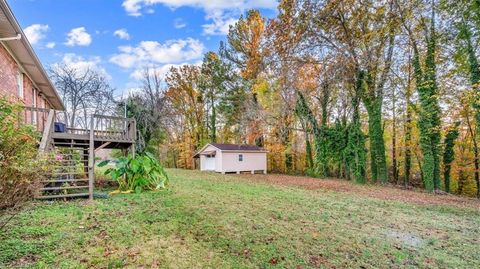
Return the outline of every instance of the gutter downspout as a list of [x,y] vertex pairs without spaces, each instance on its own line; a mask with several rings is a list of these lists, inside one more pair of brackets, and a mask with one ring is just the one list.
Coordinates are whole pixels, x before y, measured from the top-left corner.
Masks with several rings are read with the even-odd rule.
[[21,38],[21,34],[18,34],[14,37],[10,37],[0,38],[0,42],[5,41],[20,40]]

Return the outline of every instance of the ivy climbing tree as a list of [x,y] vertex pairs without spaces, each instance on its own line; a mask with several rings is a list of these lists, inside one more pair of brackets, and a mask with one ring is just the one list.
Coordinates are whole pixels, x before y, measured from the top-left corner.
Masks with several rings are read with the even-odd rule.
[[295,113],[300,117],[304,118],[310,125],[312,129],[314,136],[315,155],[314,160],[314,172],[317,176],[324,177],[328,176],[328,159],[326,155],[325,144],[325,131],[318,123],[312,111],[309,107],[302,93],[297,90],[297,100],[295,109]]
[[365,135],[361,129],[360,115],[359,111],[360,99],[360,92],[365,74],[363,71],[359,71],[357,76],[355,88],[355,93],[352,99],[353,113],[352,122],[347,129],[348,131],[347,145],[345,150],[347,170],[348,176],[354,178],[357,183],[366,183],[366,160]]
[[423,155],[423,179],[426,190],[431,191],[440,189],[440,163],[439,146],[441,137],[440,132],[440,108],[438,102],[438,93],[436,77],[436,65],[435,61],[436,45],[434,6],[432,4],[432,14],[430,26],[430,37],[426,36],[427,50],[425,58],[424,70],[422,69],[418,47],[415,41],[412,42],[414,53],[413,62],[416,85],[416,89],[418,93],[420,103],[418,125],[420,132],[420,144]]
[[460,123],[458,122],[451,126],[448,130],[444,140],[443,165],[444,163],[444,179],[445,191],[449,193],[450,191],[450,180],[451,168],[451,164],[455,158],[455,154],[454,149],[455,141],[458,137],[459,136],[458,127]]

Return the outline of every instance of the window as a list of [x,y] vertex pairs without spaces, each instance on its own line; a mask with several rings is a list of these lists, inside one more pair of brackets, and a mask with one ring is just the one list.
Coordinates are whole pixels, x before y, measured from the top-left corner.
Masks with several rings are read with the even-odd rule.
[[24,98],[24,86],[23,73],[22,73],[19,71],[17,71],[17,89],[18,97],[22,99]]
[[243,160],[243,154],[239,154],[239,161],[242,162]]

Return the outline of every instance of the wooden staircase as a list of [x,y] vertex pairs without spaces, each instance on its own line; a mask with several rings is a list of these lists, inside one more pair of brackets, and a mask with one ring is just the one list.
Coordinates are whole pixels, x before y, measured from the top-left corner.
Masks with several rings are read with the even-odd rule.
[[42,186],[39,191],[38,199],[44,199],[78,197],[89,197],[93,192],[93,181],[90,185],[89,170],[93,169],[88,166],[88,161],[90,149],[90,143],[80,143],[72,139],[72,140],[66,142],[62,141],[60,142],[53,140],[50,156],[54,159],[51,163],[53,168],[47,179],[42,181]]
[[[88,128],[79,128],[75,126],[68,127],[65,112],[48,109],[28,107],[24,107],[23,115],[19,115],[20,123],[33,125],[42,135],[39,145],[39,154],[49,156],[53,168],[47,178],[43,180],[37,198],[44,199],[79,197],[88,197],[93,200],[95,156],[96,151],[104,148],[119,149],[125,152],[129,151],[134,155],[136,136],[136,121],[132,118],[128,118],[93,114],[89,116],[90,122]],[[54,131],[56,122],[65,125],[65,130]]]

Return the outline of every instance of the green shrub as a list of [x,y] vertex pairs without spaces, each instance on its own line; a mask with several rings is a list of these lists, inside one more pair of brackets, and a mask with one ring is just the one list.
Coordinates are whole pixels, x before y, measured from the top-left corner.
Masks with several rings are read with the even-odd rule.
[[[126,192],[132,192],[130,191],[140,192],[146,190],[157,190],[165,188],[168,182],[168,176],[159,162],[152,154],[147,153],[144,155],[138,155],[135,157],[130,156],[126,157],[120,157],[114,168],[110,168],[105,171],[105,175],[108,175],[118,182],[119,187],[119,191]],[[110,162],[107,160],[98,164],[99,168],[105,166]]]
[[45,174],[46,167],[46,163],[37,157],[37,141],[40,136],[33,126],[19,124],[19,117],[22,107],[5,98],[0,97],[0,194],[0,209],[3,213],[7,208],[17,207],[26,201],[34,197],[35,192],[38,188],[40,177]]

